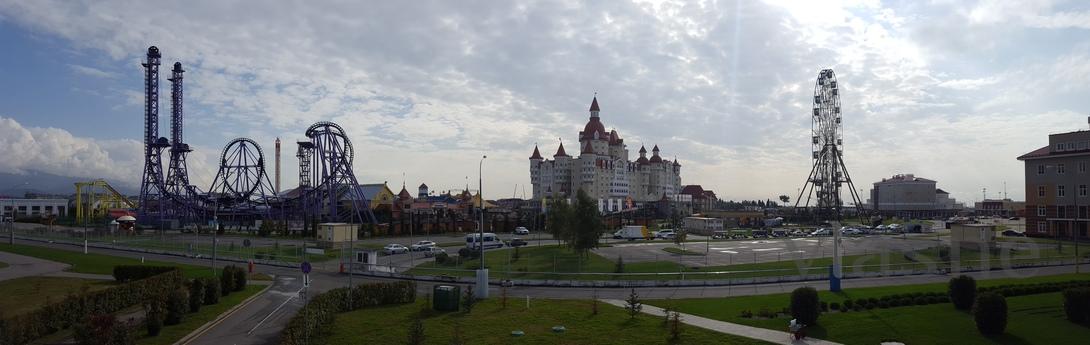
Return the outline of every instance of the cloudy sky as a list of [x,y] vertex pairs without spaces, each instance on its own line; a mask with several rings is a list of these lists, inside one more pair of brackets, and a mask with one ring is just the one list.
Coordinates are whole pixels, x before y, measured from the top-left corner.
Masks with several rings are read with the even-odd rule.
[[425,181],[436,189],[458,189],[476,178],[478,158],[485,153],[485,192],[495,198],[530,193],[527,159],[536,143],[550,156],[561,138],[571,144],[586,121],[589,102],[597,91],[605,125],[618,131],[634,154],[641,144],[661,146],[664,157],[680,159],[684,184],[700,184],[727,199],[771,198],[796,192],[810,171],[810,115],[814,79],[821,68],[833,68],[841,84],[847,165],[859,189],[898,172],[928,177],[962,201],[998,196],[1005,182],[1011,198],[1023,199],[1023,172],[1017,156],[1047,144],[1047,134],[1086,128],[1090,102],[1090,8],[1086,2],[1040,1],[767,1],[680,2],[660,1],[547,1],[279,2],[275,5],[227,1],[0,1],[0,172],[104,177],[120,185],[137,185],[142,167],[142,60],[149,44],[159,46],[163,55],[161,136],[169,135],[169,65],[178,60],[185,66],[186,139],[196,150],[190,158],[192,180],[203,186],[210,184],[221,147],[234,137],[253,137],[270,157],[275,137],[284,139],[284,186],[296,184],[294,141],[315,121],[334,121],[346,128],[357,149],[355,172],[362,182],[388,182],[396,191],[404,178],[411,187]]

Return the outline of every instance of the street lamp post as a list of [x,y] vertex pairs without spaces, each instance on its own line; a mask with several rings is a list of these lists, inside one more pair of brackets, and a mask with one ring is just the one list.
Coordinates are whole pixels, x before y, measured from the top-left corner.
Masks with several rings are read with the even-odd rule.
[[488,272],[485,266],[484,243],[483,245],[484,235],[485,204],[483,194],[483,161],[488,157],[484,154],[479,163],[479,184],[478,197],[480,201],[479,209],[480,207],[479,236],[475,242],[479,246],[480,254],[479,258],[480,262],[480,268],[477,272],[477,292],[476,297],[480,299],[487,298],[488,292]]

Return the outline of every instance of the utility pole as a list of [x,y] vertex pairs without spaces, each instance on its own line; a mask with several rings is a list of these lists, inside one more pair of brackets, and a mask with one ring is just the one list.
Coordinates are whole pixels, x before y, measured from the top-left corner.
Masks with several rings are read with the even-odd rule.
[[480,253],[480,268],[477,272],[477,298],[482,299],[487,298],[488,292],[488,272],[485,267],[484,236],[485,204],[483,194],[483,161],[488,157],[484,154],[479,163],[479,185],[478,196],[480,201],[479,210],[480,208],[479,236],[475,242],[479,247]]

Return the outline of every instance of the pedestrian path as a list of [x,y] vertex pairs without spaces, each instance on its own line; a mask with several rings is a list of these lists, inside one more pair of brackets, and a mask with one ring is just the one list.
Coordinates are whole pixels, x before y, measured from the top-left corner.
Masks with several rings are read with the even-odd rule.
[[52,261],[26,256],[0,251],[0,261],[8,263],[9,267],[0,269],[0,281],[32,276],[45,275],[62,271],[68,268],[69,265]]
[[[808,338],[804,340],[795,341],[790,333],[720,321],[689,314],[680,313],[681,321],[690,325],[715,331],[769,342],[777,344],[794,345],[808,344],[821,345],[840,345],[838,343],[812,338]],[[665,316],[664,310],[654,306],[642,304],[642,312],[660,317]],[[603,302],[620,307],[625,307],[625,301],[614,299],[602,299]],[[786,322],[784,327],[787,327]]]

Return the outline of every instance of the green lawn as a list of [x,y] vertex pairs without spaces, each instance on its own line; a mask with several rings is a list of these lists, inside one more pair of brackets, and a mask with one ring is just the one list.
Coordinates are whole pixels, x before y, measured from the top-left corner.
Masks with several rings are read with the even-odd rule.
[[[825,274],[834,259],[828,257],[796,260],[788,259],[780,261],[714,266],[684,265],[672,260],[664,261],[625,262],[623,272],[628,275],[615,275],[616,263],[614,258],[606,258],[592,252],[587,257],[580,257],[565,247],[552,245],[519,248],[519,256],[515,257],[515,251],[509,248],[485,251],[486,264],[497,278],[526,279],[622,280],[709,279],[734,279],[760,277],[789,276],[804,274]],[[913,260],[898,252],[891,252],[888,256],[888,268],[892,270],[929,269],[939,269],[949,267],[949,262],[941,259],[937,246],[914,252]],[[453,265],[439,265],[432,262],[422,264],[409,271],[410,274],[463,276],[473,276],[472,270],[479,266],[479,261],[474,259]],[[881,254],[844,255],[843,260],[845,272],[880,271]],[[1010,255],[1011,263],[1038,262],[1044,260],[1054,260],[1073,250],[1066,250],[1062,253],[1053,248],[1042,248],[1038,253],[1039,258],[1029,258],[1028,252],[1017,252]],[[973,250],[961,250],[961,267],[981,265],[980,252]],[[988,260],[992,266],[999,266],[1003,263],[999,257],[993,255]],[[640,273],[684,273],[684,275],[670,274],[644,275]],[[665,251],[682,249],[669,247]],[[690,254],[702,254],[698,252],[686,251]]]
[[34,310],[50,302],[55,302],[63,299],[70,294],[78,294],[85,290],[92,291],[104,289],[113,285],[114,281],[93,280],[76,278],[31,276],[4,281],[0,281],[0,315],[7,317]]
[[44,259],[68,264],[73,266],[68,270],[72,272],[111,275],[114,266],[121,265],[179,266],[187,277],[205,277],[213,275],[210,268],[198,266],[148,260],[141,264],[139,259],[133,258],[112,256],[92,253],[86,254],[79,252],[25,245],[0,244],[0,251]]
[[[622,308],[599,303],[599,315],[592,315],[591,301],[535,299],[528,310],[524,299],[511,298],[506,309],[502,308],[500,298],[491,298],[481,302],[468,314],[456,312],[442,314],[429,312],[424,319],[425,344],[449,344],[457,325],[461,326],[462,339],[468,344],[761,344],[765,342],[683,325],[681,340],[676,342],[669,341],[670,334],[660,318],[642,314],[632,321]],[[407,340],[409,326],[425,305],[424,297],[416,303],[363,309],[337,315],[328,342],[332,344],[400,344]],[[552,326],[565,326],[566,333],[552,333]],[[515,330],[525,331],[525,336],[515,337],[509,333]]]
[[203,306],[199,312],[192,314],[187,314],[181,324],[164,327],[161,332],[157,337],[148,337],[146,334],[146,328],[141,328],[137,331],[140,336],[137,341],[137,344],[151,345],[160,344],[172,344],[206,323],[212,321],[221,314],[250,297],[256,294],[266,287],[266,285],[248,285],[245,290],[238,292],[234,292],[229,296],[221,298],[218,304]]
[[[823,314],[819,320],[821,326],[810,330],[810,334],[816,337],[849,344],[874,344],[886,339],[894,339],[907,343],[948,343],[965,344],[998,342],[1005,343],[1040,343],[1051,344],[1076,343],[1090,335],[1090,329],[1072,325],[1063,319],[1062,302],[1058,293],[1051,293],[1008,298],[1010,314],[1007,336],[995,339],[982,338],[976,331],[971,316],[954,310],[951,304],[945,303],[922,306],[900,307],[855,312]],[[709,299],[653,300],[646,303],[658,306],[676,306],[683,312],[724,321],[778,330],[783,330],[789,320],[785,317],[768,319],[740,317],[743,309],[756,313],[762,309],[778,311],[789,305],[789,293]],[[916,292],[946,292],[946,283],[847,289],[840,293],[819,291],[820,300],[828,302],[842,302],[847,298],[855,299]],[[1009,284],[1020,284],[1090,278],[1084,274],[1067,274],[1021,279],[1005,278],[976,281],[979,287]],[[1045,330],[1051,334],[1039,334],[1035,329]]]

